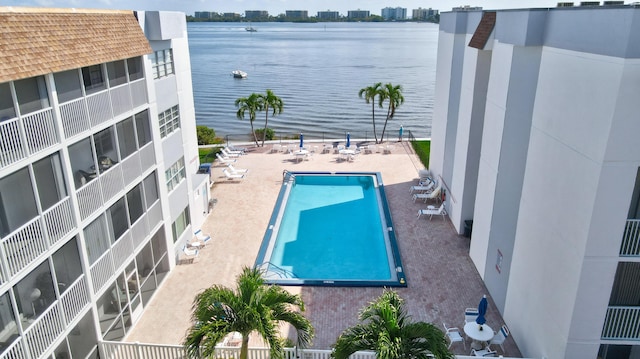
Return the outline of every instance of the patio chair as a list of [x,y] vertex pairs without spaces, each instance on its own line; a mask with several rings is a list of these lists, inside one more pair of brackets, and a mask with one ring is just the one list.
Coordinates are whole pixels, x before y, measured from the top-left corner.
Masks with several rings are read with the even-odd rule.
[[185,244],[182,249],[183,252],[185,256],[179,260],[178,264],[189,264],[193,263],[198,256],[199,252],[198,248],[193,248]]
[[202,232],[203,231],[199,229],[194,233],[195,239],[201,243],[202,243],[203,247],[207,242],[211,240],[211,236]]
[[465,324],[469,322],[475,322],[479,314],[478,309],[476,308],[466,308],[464,314],[465,320]]
[[496,351],[492,351],[491,349],[487,347],[487,348],[479,350],[472,349],[471,352],[471,356],[484,357],[497,357],[497,353]]
[[454,342],[462,342],[465,350],[466,350],[466,344],[464,338],[461,336],[460,331],[457,327],[447,327],[445,323],[443,321],[443,326],[445,329],[445,333],[447,336],[450,342],[448,349],[451,347]]
[[445,204],[443,201],[438,209],[434,206],[430,205],[425,209],[418,210],[418,218],[419,218],[423,215],[430,215],[429,219],[431,220],[434,214],[435,215],[441,215],[444,221],[444,216],[447,214],[445,208]]
[[242,155],[246,154],[246,149],[244,148],[228,147],[228,146],[223,149],[228,153],[238,154]]
[[224,157],[219,154],[221,153],[216,153],[216,156],[221,163],[227,164],[236,162],[236,159],[233,159],[228,157]]
[[280,144],[273,144],[270,151],[272,153],[277,153],[282,151],[282,145]]
[[489,347],[494,344],[498,344],[500,347],[503,353],[504,353],[503,343],[509,335],[510,333],[507,326],[505,325],[504,324],[489,343]]
[[248,172],[250,170],[246,169],[238,169],[234,167],[230,162],[227,166],[229,169],[231,173],[236,174],[243,174]]
[[246,176],[244,175],[246,174],[234,173],[229,172],[225,167],[223,170],[224,175],[228,178],[226,179],[231,180],[242,179]]

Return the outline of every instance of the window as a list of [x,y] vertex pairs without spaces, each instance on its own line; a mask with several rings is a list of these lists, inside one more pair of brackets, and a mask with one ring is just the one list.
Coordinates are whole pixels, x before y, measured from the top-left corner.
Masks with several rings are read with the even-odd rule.
[[159,118],[160,132],[162,138],[166,137],[169,134],[180,127],[180,118],[178,106],[177,105],[163,112],[158,115]]
[[137,57],[133,58],[127,59],[127,65],[129,77],[129,81],[134,81],[143,78],[144,76],[142,68],[141,59],[140,57]]
[[82,75],[86,93],[89,94],[93,93],[98,92],[106,88],[103,71],[101,65],[95,65],[82,68]]
[[82,87],[81,87],[79,71],[76,69],[57,73],[54,74],[55,85],[59,103],[63,103],[82,97]]
[[21,80],[19,80],[14,82],[15,89],[19,107],[20,113],[22,115],[41,110],[50,106],[48,96],[45,80],[43,76],[39,76]]
[[174,73],[172,49],[167,49],[163,50],[160,50],[151,55],[152,64],[153,68],[153,74],[155,79],[167,76]]
[[94,135],[95,148],[98,161],[98,167],[101,173],[107,170],[117,163],[118,155],[117,157],[115,135],[112,126]]
[[[16,302],[20,315],[25,318],[35,319],[42,315],[49,306],[56,300],[56,296],[50,269],[49,262],[45,260],[37,268],[32,271],[14,286],[14,294],[16,298]],[[31,325],[34,321],[23,321],[23,324]]]
[[177,161],[168,169],[167,169],[165,173],[168,190],[170,193],[185,177],[185,171],[184,158],[182,157]]
[[101,215],[84,229],[84,235],[89,262],[91,265],[97,261],[102,255],[105,252],[109,249],[112,242],[113,242],[110,238],[107,230],[104,216]]
[[61,294],[66,291],[75,280],[82,275],[82,268],[78,250],[77,239],[74,237],[55,253],[53,256],[54,269],[56,277],[58,288]]
[[95,162],[90,138],[86,138],[68,147],[69,149],[69,157],[74,177],[75,188],[79,189],[85,184],[96,178],[97,174],[95,168]]
[[139,113],[134,116],[137,133],[138,141],[138,145],[141,149],[143,146],[151,141],[151,131],[150,127],[148,110],[143,110],[145,111]]
[[0,318],[3,318],[0,321],[0,332],[5,333],[0,340],[0,352],[4,351],[13,341],[18,338],[18,327],[17,323],[15,319],[15,315],[10,301],[10,297],[8,292],[0,296]]
[[10,89],[10,85],[7,81],[7,83],[0,83],[0,122],[16,117],[16,113],[15,111],[13,99]]
[[107,70],[109,81],[109,86],[114,87],[123,84],[127,82],[126,76],[125,61],[123,60],[116,61],[107,63]]
[[189,210],[189,206],[187,206],[173,223],[172,226],[173,242],[175,243],[182,234],[190,224]]

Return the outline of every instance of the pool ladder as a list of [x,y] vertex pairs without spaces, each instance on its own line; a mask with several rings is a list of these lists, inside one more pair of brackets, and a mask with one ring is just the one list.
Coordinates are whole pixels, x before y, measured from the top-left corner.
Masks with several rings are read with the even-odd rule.
[[297,278],[297,276],[293,272],[286,269],[280,267],[270,262],[265,262],[257,266],[262,270],[263,270],[265,274],[271,274],[276,275],[280,278]]

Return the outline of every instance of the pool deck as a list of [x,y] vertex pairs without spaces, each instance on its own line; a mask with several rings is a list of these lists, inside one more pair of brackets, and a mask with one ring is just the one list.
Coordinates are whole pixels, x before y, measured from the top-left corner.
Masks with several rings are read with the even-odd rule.
[[[221,285],[235,288],[235,279],[243,266],[253,266],[282,183],[283,170],[298,171],[362,171],[381,172],[408,283],[408,288],[395,288],[405,300],[407,309],[413,320],[430,322],[442,328],[442,323],[462,329],[464,321],[464,308],[476,307],[483,294],[487,294],[489,301],[487,323],[496,331],[504,323],[486,289],[484,283],[468,255],[470,240],[457,234],[448,219],[422,217],[417,220],[417,210],[426,206],[421,200],[413,204],[408,187],[416,183],[418,171],[424,168],[407,142],[397,143],[390,154],[360,154],[354,162],[338,162],[336,154],[316,154],[309,160],[297,162],[288,154],[266,152],[271,147],[252,149],[234,164],[236,168],[246,168],[250,170],[243,180],[227,181],[222,172],[223,165],[215,163],[212,170],[215,181],[211,194],[218,201],[201,228],[213,237],[193,264],[176,266],[165,279],[139,321],[124,340],[130,342],[169,344],[181,344],[190,323],[191,306],[195,294],[213,285]],[[346,327],[356,324],[359,310],[382,293],[383,288],[289,287],[284,287],[302,296],[306,306],[305,315],[311,320],[316,332],[313,349],[329,349],[339,335]],[[504,343],[505,357],[522,357],[511,335]],[[470,341],[466,340],[466,351],[460,343],[454,343],[451,349],[455,354],[468,355]],[[251,337],[251,343],[259,345],[259,339]]]

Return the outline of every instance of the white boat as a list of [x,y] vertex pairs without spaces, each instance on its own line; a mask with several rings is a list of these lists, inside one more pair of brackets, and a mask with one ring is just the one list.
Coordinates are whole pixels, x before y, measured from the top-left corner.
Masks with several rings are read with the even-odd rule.
[[254,28],[250,26],[248,27],[246,27],[245,30],[251,32],[257,32],[257,29]]
[[232,73],[233,77],[236,78],[243,79],[247,77],[247,73],[243,71],[239,70],[236,70],[232,71]]

